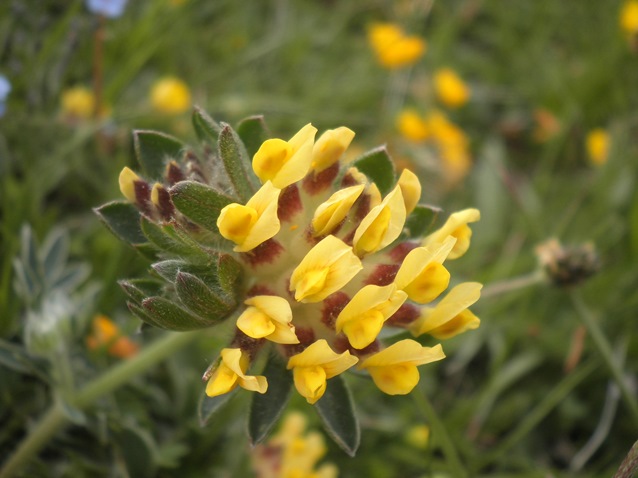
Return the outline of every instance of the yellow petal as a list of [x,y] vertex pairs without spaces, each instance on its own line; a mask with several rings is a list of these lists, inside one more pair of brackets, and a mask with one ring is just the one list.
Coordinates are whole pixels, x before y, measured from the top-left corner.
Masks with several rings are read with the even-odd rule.
[[404,395],[410,393],[419,382],[420,376],[416,366],[407,364],[401,364],[382,367],[370,367],[368,370],[374,382],[380,390],[389,395]]
[[225,364],[221,363],[208,381],[206,388],[206,392],[207,396],[212,397],[227,393],[234,389],[237,385],[238,376],[228,367]]
[[451,338],[468,330],[472,330],[478,328],[480,325],[480,319],[468,309],[466,309],[447,322],[440,326],[429,331],[428,334],[440,340],[445,340]]
[[357,363],[358,358],[351,355],[348,351],[338,354],[332,350],[325,339],[320,339],[312,344],[299,354],[293,356],[289,359],[287,367],[289,369],[300,367],[309,367],[319,365],[325,369],[327,378],[330,378],[341,373]]
[[403,290],[407,293],[409,298],[414,301],[422,304],[430,302],[437,298],[449,285],[450,277],[449,271],[441,264],[434,262],[423,269],[419,275],[409,284]]
[[261,296],[255,296],[250,298],[245,301],[245,305],[254,306],[268,316],[274,321],[284,324],[290,323],[293,317],[290,305],[286,299],[278,296],[272,296],[265,295]]
[[417,176],[411,171],[407,169],[404,169],[399,177],[398,184],[401,190],[405,205],[406,211],[408,215],[414,210],[420,199],[422,190],[420,182]]
[[348,214],[353,205],[364,189],[365,185],[358,185],[339,190],[317,208],[312,221],[312,225],[315,237],[329,234]]
[[406,110],[401,113],[397,119],[397,127],[402,136],[411,141],[416,142],[421,142],[426,140],[430,136],[430,132],[428,124],[415,110]]
[[321,172],[335,163],[339,160],[349,146],[355,135],[355,132],[344,126],[332,130],[328,130],[324,132],[314,145],[312,156],[312,169],[317,172]]
[[276,343],[285,344],[296,344],[300,342],[295,332],[295,327],[291,324],[285,324],[274,322],[275,328],[274,332],[267,336],[266,339]]
[[350,281],[362,268],[361,260],[352,253],[352,248],[337,238],[329,235],[313,247],[302,260],[292,273],[290,281],[290,291],[294,291],[296,300],[303,302],[318,302],[340,289]]
[[239,317],[236,324],[237,328],[250,337],[257,339],[267,337],[275,331],[275,325],[270,317],[255,307],[248,307]]
[[433,347],[426,347],[411,339],[405,339],[395,343],[383,350],[369,357],[360,364],[357,368],[364,369],[370,367],[380,367],[401,364],[421,365],[444,359],[445,355],[440,344]]
[[247,376],[243,377],[239,377],[238,382],[241,387],[249,391],[253,391],[262,394],[264,394],[267,390],[268,385],[266,377],[262,376]]
[[225,348],[220,352],[221,362],[209,381],[207,387],[206,393],[210,396],[219,395],[230,391],[235,388],[237,384],[246,390],[264,393],[267,389],[267,381],[265,377],[261,376],[252,376],[244,375],[249,365],[249,359],[248,355],[238,348]]
[[447,106],[454,108],[464,105],[468,100],[470,93],[468,87],[458,75],[451,68],[443,68],[436,71],[434,75],[434,86],[437,96],[441,102]]
[[256,211],[252,208],[236,203],[232,203],[223,208],[218,218],[217,225],[222,236],[238,244],[243,244],[250,231],[256,222],[258,217]]
[[129,202],[136,203],[135,182],[140,180],[139,176],[133,172],[130,168],[124,167],[121,172],[119,176],[119,183],[120,191]]
[[472,282],[467,282],[458,285],[451,290],[435,307],[423,309],[420,317],[411,325],[410,329],[415,336],[427,333],[447,323],[473,304],[479,299],[482,286],[480,283]]
[[359,256],[377,251],[385,247],[394,241],[400,234],[403,228],[406,218],[406,210],[400,187],[396,186],[378,206],[373,207],[360,224],[355,232],[353,242],[355,251]]
[[468,250],[470,243],[470,239],[472,232],[467,224],[480,220],[480,212],[476,209],[466,209],[452,214],[442,227],[425,238],[422,243],[423,247],[442,242],[450,235],[456,238],[457,240],[452,250],[448,256],[449,260],[455,259],[463,255]]
[[281,189],[303,178],[307,173],[310,167],[312,159],[312,150],[317,129],[309,124],[304,127],[287,142],[280,139],[269,139],[263,143],[253,158],[253,168],[256,174],[262,182],[271,181],[274,186]]
[[374,310],[369,310],[357,317],[357,319],[346,322],[341,329],[348,338],[349,343],[356,349],[362,349],[369,345],[375,340],[382,328],[385,320],[381,312]]
[[327,383],[326,380],[326,371],[320,366],[309,366],[307,367],[295,367],[293,373],[294,383],[296,388],[301,395],[307,399],[308,403],[313,404],[321,398],[325,391]]
[[598,128],[589,132],[586,138],[586,147],[590,161],[595,165],[600,166],[607,162],[609,155],[609,135],[603,128]]

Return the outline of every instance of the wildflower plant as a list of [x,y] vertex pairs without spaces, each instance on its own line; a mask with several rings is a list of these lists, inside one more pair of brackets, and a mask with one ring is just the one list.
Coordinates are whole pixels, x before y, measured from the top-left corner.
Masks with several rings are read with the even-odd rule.
[[217,123],[197,107],[192,119],[202,147],[194,149],[165,134],[148,131],[134,132],[135,149],[141,168],[139,174],[126,167],[118,179],[125,201],[113,201],[95,210],[112,232],[152,259],[151,278],[121,280],[131,311],[146,323],[159,328],[182,331],[212,327],[225,321],[233,325],[233,338],[203,375],[206,386],[199,412],[203,422],[240,388],[254,392],[247,424],[253,444],[263,440],[283,410],[293,386],[317,410],[331,436],[348,453],[355,454],[360,436],[352,400],[342,374],[353,369],[370,376],[380,390],[390,395],[411,393],[419,381],[419,366],[445,358],[441,345],[424,342],[424,334],[442,340],[479,326],[479,319],[467,309],[479,299],[480,283],[460,283],[441,299],[452,278],[444,263],[462,256],[470,246],[471,224],[479,219],[479,211],[468,209],[452,214],[439,230],[429,231],[440,209],[421,204],[421,185],[415,174],[406,169],[397,176],[385,147],[374,149],[348,164],[342,158],[356,134],[345,126],[326,131],[316,139],[317,129],[308,123],[289,139],[271,138],[261,116],[240,121],[236,131],[227,124]]

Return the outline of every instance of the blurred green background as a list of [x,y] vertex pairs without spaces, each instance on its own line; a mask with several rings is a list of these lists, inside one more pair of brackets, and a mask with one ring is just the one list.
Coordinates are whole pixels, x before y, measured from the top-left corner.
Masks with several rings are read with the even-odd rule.
[[[453,277],[486,283],[485,296],[474,308],[482,327],[446,342],[446,361],[423,368],[420,389],[428,395],[469,476],[612,476],[638,435],[636,403],[638,280],[638,197],[635,191],[638,154],[638,54],[636,35],[622,28],[623,2],[450,0],[412,1],[265,0],[261,2],[132,0],[118,18],[101,19],[78,0],[6,0],[0,4],[0,72],[12,85],[0,123],[0,337],[0,463],[8,458],[56,394],[48,363],[26,342],[25,319],[42,297],[17,293],[19,263],[29,262],[27,224],[40,244],[51,231],[67,231],[71,263],[89,266],[72,274],[68,295],[78,302],[67,352],[76,385],[88,382],[121,359],[86,348],[93,315],[106,314],[143,347],[159,333],[135,334],[138,322],[130,314],[116,280],[145,273],[150,263],[111,235],[91,212],[93,208],[120,196],[116,177],[125,165],[135,169],[131,130],[158,129],[195,144],[189,110],[161,112],[150,96],[160,79],[177,78],[188,88],[191,100],[218,120],[234,124],[248,115],[262,114],[275,137],[287,138],[309,121],[322,130],[344,125],[358,133],[351,148],[362,152],[385,142],[398,164],[416,170],[424,185],[424,201],[441,206],[446,214],[470,206],[482,210],[469,253],[450,267]],[[211,331],[188,350],[181,351],[79,415],[28,464],[23,476],[250,476],[249,450],[242,415],[247,397],[242,393],[208,427],[200,428],[195,411],[202,387],[199,377],[226,339]],[[353,376],[350,381],[362,426],[362,445],[356,458],[349,458],[330,442],[326,460],[337,464],[341,476],[456,476],[435,432],[425,447],[407,439],[411,425],[427,424],[419,396],[382,396],[370,382]],[[408,107],[422,114],[439,110],[463,132],[472,166],[454,181],[445,175],[445,156],[428,141],[410,141],[397,126],[397,118]],[[598,273],[583,283],[564,288],[547,281],[520,288],[540,267],[535,247],[554,236],[567,245],[592,244],[598,257]],[[427,41],[427,51],[411,65],[391,70],[378,63],[367,36],[374,22],[390,22]],[[469,87],[470,99],[459,108],[449,108],[437,98],[432,79],[437,69],[451,67]],[[85,87],[92,98],[101,83],[102,116],[73,111],[62,100],[71,88]],[[608,145],[603,158],[595,162],[587,146],[590,131],[602,128]],[[602,332],[603,343],[610,344],[617,375],[613,374],[585,318]],[[317,415],[302,401],[292,401],[318,427]],[[619,377],[626,381],[624,396],[616,387]],[[16,365],[18,355],[29,364]]]

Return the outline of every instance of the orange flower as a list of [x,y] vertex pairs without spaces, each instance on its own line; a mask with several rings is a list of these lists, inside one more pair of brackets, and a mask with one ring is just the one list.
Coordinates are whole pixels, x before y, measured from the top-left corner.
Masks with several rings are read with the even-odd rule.
[[133,356],[139,351],[139,345],[127,337],[122,335],[120,330],[114,322],[104,315],[99,315],[94,318],[92,328],[92,333],[87,337],[86,342],[89,349],[94,350],[101,348],[107,348],[108,353],[114,357],[123,358],[127,358]]

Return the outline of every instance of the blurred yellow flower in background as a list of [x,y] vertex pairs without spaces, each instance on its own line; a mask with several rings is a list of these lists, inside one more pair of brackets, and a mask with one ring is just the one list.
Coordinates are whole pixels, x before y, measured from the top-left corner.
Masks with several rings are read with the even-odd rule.
[[91,333],[86,340],[87,347],[92,350],[104,347],[110,355],[120,358],[127,358],[137,354],[139,348],[138,344],[122,334],[117,325],[110,319],[103,315],[98,315],[93,320]]
[[[95,113],[95,96],[92,90],[83,86],[76,86],[67,89],[62,92],[61,99],[61,112],[64,119],[72,123],[91,119]],[[99,117],[104,118],[110,116],[111,112],[109,106],[102,105]]]
[[404,32],[398,25],[390,23],[375,23],[369,28],[368,35],[368,39],[380,64],[389,69],[396,69],[411,65],[415,63],[425,54],[427,46],[425,40],[417,36],[406,36]]
[[463,80],[459,77],[455,71],[449,68],[443,68],[436,71],[433,78],[436,95],[440,102],[449,107],[454,108],[462,106],[467,103],[470,96],[470,90]]
[[632,0],[625,2],[621,9],[620,16],[619,20],[621,29],[628,35],[632,36],[638,33],[638,0]]
[[414,142],[421,142],[426,140],[430,135],[430,131],[427,122],[414,109],[406,109],[400,113],[397,119],[397,127],[401,135],[407,139]]
[[609,135],[605,129],[597,128],[590,131],[586,138],[586,148],[590,162],[597,166],[601,166],[607,162],[609,154]]
[[191,108],[191,94],[187,85],[180,79],[173,77],[166,77],[155,82],[152,87],[150,96],[152,107],[157,111],[162,113],[175,115],[180,114]]

